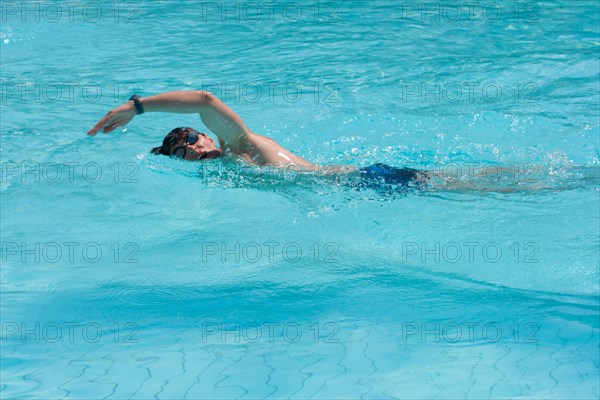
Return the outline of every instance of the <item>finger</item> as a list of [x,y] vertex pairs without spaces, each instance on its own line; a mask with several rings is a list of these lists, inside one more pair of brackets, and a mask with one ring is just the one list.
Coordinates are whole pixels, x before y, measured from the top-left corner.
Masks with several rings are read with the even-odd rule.
[[94,135],[98,133],[99,131],[105,127],[109,118],[109,116],[107,115],[98,122],[93,128],[88,131],[88,135]]
[[105,127],[104,126],[103,132],[106,134],[110,132],[111,132],[119,127],[119,124],[115,123],[109,125]]
[[96,135],[101,128],[102,127],[98,125],[100,124],[97,124],[86,133],[91,136],[92,136]]

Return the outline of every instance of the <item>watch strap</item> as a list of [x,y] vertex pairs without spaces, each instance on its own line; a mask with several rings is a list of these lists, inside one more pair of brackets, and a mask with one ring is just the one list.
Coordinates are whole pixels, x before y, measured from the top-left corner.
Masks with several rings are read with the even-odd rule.
[[143,114],[144,112],[143,106],[142,105],[140,101],[141,97],[141,96],[135,94],[131,96],[130,100],[133,101],[136,109],[136,114],[139,115]]

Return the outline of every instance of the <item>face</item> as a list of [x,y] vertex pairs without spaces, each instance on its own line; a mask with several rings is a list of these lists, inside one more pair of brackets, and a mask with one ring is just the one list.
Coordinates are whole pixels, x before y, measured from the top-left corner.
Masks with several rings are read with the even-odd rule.
[[192,161],[196,161],[208,159],[213,159],[219,156],[220,152],[212,138],[202,133],[195,134],[195,132],[185,132],[176,146],[173,155],[176,157]]

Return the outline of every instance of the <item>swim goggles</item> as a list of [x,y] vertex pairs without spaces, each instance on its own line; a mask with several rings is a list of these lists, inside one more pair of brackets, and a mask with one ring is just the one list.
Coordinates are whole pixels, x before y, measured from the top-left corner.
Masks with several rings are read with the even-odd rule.
[[177,150],[172,154],[176,157],[181,158],[185,158],[185,156],[187,152],[187,145],[192,145],[196,143],[199,139],[199,135],[205,135],[194,130],[187,132],[186,140],[186,144],[183,146],[177,148]]

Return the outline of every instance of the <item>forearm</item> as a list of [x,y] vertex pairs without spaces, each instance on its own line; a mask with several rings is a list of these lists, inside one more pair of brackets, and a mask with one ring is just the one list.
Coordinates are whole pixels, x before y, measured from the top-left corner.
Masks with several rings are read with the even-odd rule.
[[[205,91],[173,91],[152,96],[144,97],[139,99],[144,112],[198,113],[207,127],[221,139],[232,145],[242,145],[250,132],[238,115],[215,96]],[[135,116],[137,110],[132,100],[110,111],[87,133],[92,136],[101,131],[107,133],[130,122]]]
[[140,101],[145,112],[161,112],[184,113],[199,113],[203,108],[208,106],[212,96],[210,93],[203,91],[173,91],[146,97],[142,97]]

